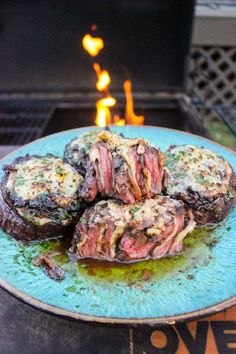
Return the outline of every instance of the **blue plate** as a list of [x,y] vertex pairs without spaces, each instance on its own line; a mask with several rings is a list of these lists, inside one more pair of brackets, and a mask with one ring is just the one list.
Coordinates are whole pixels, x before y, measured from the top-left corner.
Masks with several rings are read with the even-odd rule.
[[[234,209],[225,221],[212,232],[203,229],[196,231],[185,239],[183,255],[156,261],[150,261],[129,265],[112,265],[96,262],[88,262],[74,263],[69,260],[60,241],[37,243],[30,246],[23,246],[0,229],[0,285],[14,295],[37,308],[56,314],[78,319],[103,323],[144,324],[171,323],[178,320],[185,320],[221,310],[236,304],[236,210]],[[133,126],[113,127],[112,130],[123,133],[128,137],[144,137],[164,151],[172,144],[192,144],[208,148],[223,156],[236,169],[236,155],[231,151],[206,139],[179,131],[145,126],[139,127]],[[23,147],[1,160],[1,177],[3,176],[2,166],[17,157],[27,154],[38,154],[42,155],[50,152],[59,156],[63,156],[64,147],[72,138],[85,132],[97,128],[91,127],[58,133],[36,141]],[[66,271],[66,276],[63,281],[57,282],[50,279],[38,268],[32,265],[31,261],[34,255],[51,250],[60,250],[61,255],[54,258]]]

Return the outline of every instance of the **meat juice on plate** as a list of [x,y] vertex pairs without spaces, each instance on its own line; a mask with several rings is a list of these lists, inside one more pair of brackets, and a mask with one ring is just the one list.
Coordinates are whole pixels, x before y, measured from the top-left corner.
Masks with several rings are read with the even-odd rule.
[[61,254],[51,258],[66,271],[66,275],[82,278],[86,281],[88,277],[98,282],[118,282],[128,286],[134,286],[141,287],[143,282],[154,282],[174,275],[178,278],[178,273],[182,273],[188,270],[188,279],[194,278],[196,269],[195,265],[206,266],[213,258],[211,250],[218,242],[219,235],[214,235],[214,231],[210,230],[205,227],[201,227],[193,231],[184,241],[183,252],[179,255],[156,260],[150,260],[126,264],[128,263],[101,261],[90,259],[84,259],[77,261],[67,253],[69,244],[68,240],[61,239],[34,243],[29,246],[25,246],[27,253],[33,257],[36,255],[48,252],[56,252]]

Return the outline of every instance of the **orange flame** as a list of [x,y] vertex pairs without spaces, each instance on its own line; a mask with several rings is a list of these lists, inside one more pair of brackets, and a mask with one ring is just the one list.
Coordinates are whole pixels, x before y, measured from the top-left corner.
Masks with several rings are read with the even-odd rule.
[[[117,115],[114,115],[112,120],[111,109],[116,104],[116,100],[110,94],[108,88],[111,82],[110,76],[107,70],[102,70],[98,63],[94,62],[93,67],[95,71],[97,76],[97,80],[96,87],[98,91],[104,93],[105,97],[100,99],[96,102],[96,106],[97,110],[95,120],[96,125],[103,127],[113,123],[116,125],[122,126],[126,124],[131,124],[142,125],[144,122],[144,116],[142,115],[139,116],[134,113],[134,107],[132,91],[132,85],[130,80],[126,80],[124,83],[124,88],[126,100],[125,118],[121,118]],[[104,46],[104,43],[102,39],[98,37],[93,37],[89,34],[86,34],[82,40],[82,44],[85,50],[93,57],[97,56]]]
[[93,37],[89,34],[87,34],[83,37],[82,42],[82,44],[85,50],[92,56],[97,56],[102,49],[103,49],[104,45],[103,39],[98,37]]
[[111,116],[110,107],[112,107],[116,104],[116,100],[112,97],[107,97],[97,101],[96,105],[97,111],[95,120],[95,124],[100,127],[104,127],[111,124]]
[[113,118],[114,118],[114,124],[119,126],[123,126],[127,123],[126,122],[124,118],[120,118],[119,115],[115,114]]
[[144,116],[142,115],[139,116],[134,113],[134,108],[132,90],[132,85],[130,80],[126,80],[124,83],[124,88],[126,99],[126,104],[125,117],[128,124],[143,125],[144,121]]
[[111,81],[110,76],[107,70],[101,70],[100,65],[98,63],[94,63],[93,66],[98,78],[98,80],[96,84],[96,87],[99,92],[105,91],[108,87]]

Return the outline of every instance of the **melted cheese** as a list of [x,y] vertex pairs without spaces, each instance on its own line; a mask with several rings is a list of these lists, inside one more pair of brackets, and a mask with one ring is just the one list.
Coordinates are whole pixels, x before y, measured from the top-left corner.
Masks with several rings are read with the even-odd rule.
[[80,136],[79,136],[71,141],[70,146],[70,147],[74,148],[79,146],[81,148],[90,148],[92,144],[98,140],[97,137],[101,132],[101,131],[97,130],[99,131],[95,130],[97,131],[91,131],[84,134]]
[[232,169],[228,163],[222,158],[210,150],[190,145],[185,145],[183,146],[177,146],[171,149],[167,154],[166,169],[168,173],[168,184],[167,193],[170,195],[174,195],[178,193],[187,193],[189,188],[194,191],[202,193],[206,196],[213,196],[222,193],[227,193],[232,173]]
[[32,157],[30,160],[21,162],[14,167],[15,171],[10,172],[6,187],[11,193],[14,193],[14,197],[24,200],[35,200],[43,194],[51,194],[55,195],[55,201],[62,207],[70,203],[75,197],[76,192],[83,180],[83,179],[69,164],[65,163],[59,158],[50,157],[36,158]]
[[[98,202],[95,206],[94,210],[90,218],[94,224],[103,224],[111,220],[118,227],[117,231],[118,235],[120,234],[119,230],[124,230],[124,228],[127,228],[130,223],[135,224],[139,224],[146,221],[150,221],[153,224],[152,229],[149,230],[151,234],[155,228],[158,229],[157,234],[159,234],[159,230],[161,230],[173,220],[173,214],[175,214],[175,207],[181,207],[182,203],[176,200],[171,199],[168,197],[160,197],[155,199],[148,199],[142,202],[137,203],[133,204],[119,205],[115,200],[111,200]],[[163,206],[161,203],[164,201]]]

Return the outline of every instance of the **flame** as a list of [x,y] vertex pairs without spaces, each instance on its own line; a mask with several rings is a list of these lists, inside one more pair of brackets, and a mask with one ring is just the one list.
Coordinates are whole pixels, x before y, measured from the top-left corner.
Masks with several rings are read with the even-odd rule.
[[111,81],[110,76],[107,70],[101,70],[100,65],[98,63],[94,63],[93,66],[98,78],[98,80],[96,84],[96,87],[99,92],[105,91],[108,87]]
[[132,85],[130,80],[126,80],[124,83],[124,88],[126,99],[126,104],[125,117],[128,124],[143,125],[144,121],[144,116],[142,115],[139,116],[134,113],[134,108],[132,90]]
[[114,118],[114,124],[118,126],[123,126],[127,123],[126,122],[124,118],[120,118],[119,115],[115,114],[113,118]]
[[93,37],[89,34],[87,34],[83,37],[82,42],[82,44],[85,50],[92,56],[97,56],[102,49],[103,49],[104,45],[103,39],[98,37]]
[[111,116],[110,107],[112,107],[116,104],[116,100],[112,97],[111,96],[109,97],[103,98],[97,101],[96,105],[97,111],[95,120],[95,124],[100,127],[104,127],[111,124]]
[[[97,77],[96,87],[98,91],[103,93],[105,97],[100,99],[96,103],[96,108],[97,110],[95,120],[96,125],[100,127],[105,127],[113,123],[118,126],[122,126],[126,124],[131,124],[142,125],[144,122],[144,115],[136,115],[134,111],[134,107],[132,91],[132,85],[130,80],[126,80],[124,83],[124,88],[126,100],[125,118],[120,118],[117,114],[112,117],[111,108],[116,105],[116,100],[110,95],[109,91],[109,87],[111,80],[108,70],[102,70],[100,66],[97,62],[93,62],[93,67],[96,73]],[[89,34],[86,34],[82,40],[82,44],[85,50],[93,57],[97,56],[104,46],[102,38],[97,37],[93,37]],[[92,31],[97,29],[96,25],[92,25]]]

